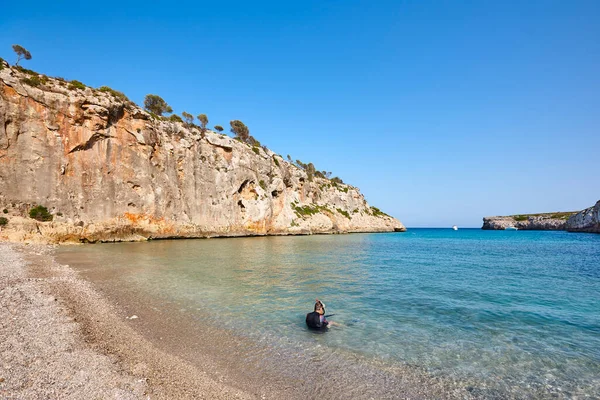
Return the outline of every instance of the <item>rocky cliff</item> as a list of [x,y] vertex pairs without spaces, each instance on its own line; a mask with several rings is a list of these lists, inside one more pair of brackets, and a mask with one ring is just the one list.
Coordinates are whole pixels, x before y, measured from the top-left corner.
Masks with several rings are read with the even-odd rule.
[[555,213],[533,214],[506,216],[484,217],[482,229],[487,230],[503,230],[509,227],[515,227],[521,230],[565,230],[568,218],[576,213],[574,212],[567,212],[565,213]]
[[[265,148],[250,145],[210,131],[202,133],[197,127],[151,115],[115,92],[99,90],[15,69],[0,61],[0,208],[8,223],[1,228],[0,238],[19,241],[40,240],[54,242],[130,241],[163,238],[394,231],[406,230],[401,222],[370,206],[356,187],[310,176],[302,169]],[[33,205],[44,205],[54,217],[51,222],[40,222],[28,217],[28,212]]]
[[566,230],[574,232],[583,232],[600,233],[600,200],[594,206],[587,208],[572,216],[568,220],[566,224]]

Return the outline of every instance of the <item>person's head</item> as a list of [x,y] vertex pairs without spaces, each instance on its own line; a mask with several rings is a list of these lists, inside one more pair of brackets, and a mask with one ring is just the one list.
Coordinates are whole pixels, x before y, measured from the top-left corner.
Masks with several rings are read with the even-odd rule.
[[325,307],[324,303],[317,299],[316,300],[314,308],[314,311],[320,314],[320,315],[324,315],[325,313]]

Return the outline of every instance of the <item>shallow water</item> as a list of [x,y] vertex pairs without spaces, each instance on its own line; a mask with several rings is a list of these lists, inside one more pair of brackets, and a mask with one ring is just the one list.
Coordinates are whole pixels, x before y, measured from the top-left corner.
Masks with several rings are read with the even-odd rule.
[[[253,363],[296,379],[308,373],[315,361],[324,365],[331,379],[344,383],[331,386],[341,398],[397,397],[396,368],[412,368],[438,380],[458,385],[475,397],[520,398],[596,398],[600,392],[600,235],[559,232],[413,229],[405,233],[185,240],[61,247],[58,258],[79,270],[85,277],[106,288],[143,294],[155,305],[164,304],[191,317],[194,322],[219,326],[262,347],[251,355]],[[325,301],[330,319],[343,324],[321,335],[306,330],[303,319],[317,297]],[[270,362],[273,352],[287,355]],[[369,375],[368,382],[357,382],[359,375]],[[350,369],[364,372],[343,376]]]

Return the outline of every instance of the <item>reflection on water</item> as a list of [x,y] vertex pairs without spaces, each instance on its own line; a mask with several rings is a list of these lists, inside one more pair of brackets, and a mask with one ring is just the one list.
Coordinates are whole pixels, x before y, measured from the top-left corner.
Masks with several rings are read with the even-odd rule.
[[[489,398],[491,389],[519,397],[533,391],[538,396],[570,397],[600,392],[600,274],[600,236],[557,232],[492,232],[476,230],[414,230],[404,234],[352,235],[248,238],[172,241],[69,247],[60,250],[62,259],[80,270],[90,280],[117,290],[145,293],[157,304],[167,304],[262,344],[271,348],[286,349],[291,356],[290,369],[300,362],[292,355],[310,352],[312,364],[322,354],[343,354],[344,359],[392,368],[415,364],[442,378],[463,380]],[[344,326],[324,335],[315,335],[305,329],[304,317],[317,297],[325,301],[334,320]],[[260,357],[269,358],[267,349]]]

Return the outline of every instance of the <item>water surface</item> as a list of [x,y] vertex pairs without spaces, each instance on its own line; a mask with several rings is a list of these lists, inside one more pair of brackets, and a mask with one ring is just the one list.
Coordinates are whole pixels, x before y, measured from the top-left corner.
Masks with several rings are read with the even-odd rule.
[[[600,392],[600,235],[559,232],[413,229],[405,233],[334,235],[163,241],[66,247],[59,249],[59,257],[101,287],[123,293],[138,293],[156,308],[166,305],[188,316],[192,323],[219,327],[260,346],[251,353],[252,363],[303,383],[316,362],[327,370],[327,387],[342,398],[398,397],[398,376],[408,368],[453,387],[461,387],[474,397],[493,398],[596,398]],[[304,317],[317,297],[327,304],[327,313],[342,326],[318,335],[305,329]]]

